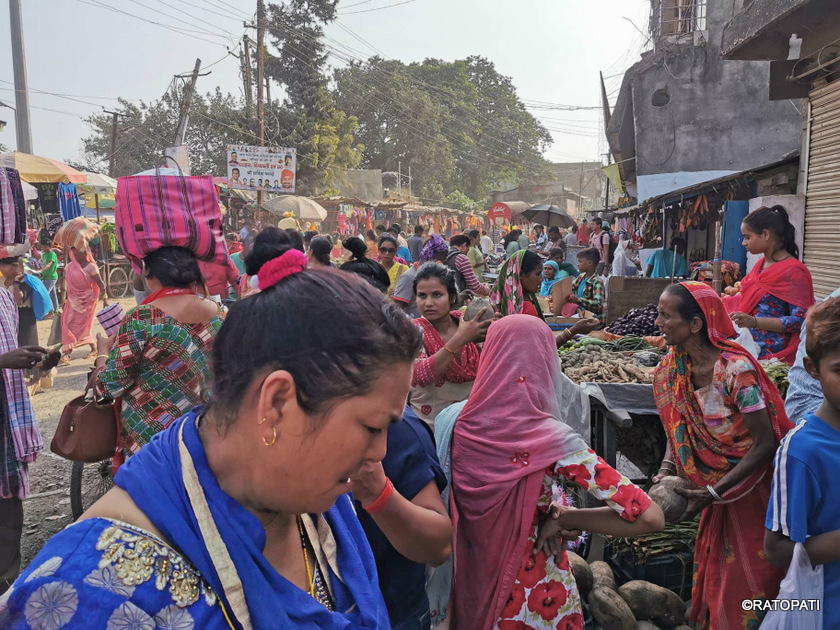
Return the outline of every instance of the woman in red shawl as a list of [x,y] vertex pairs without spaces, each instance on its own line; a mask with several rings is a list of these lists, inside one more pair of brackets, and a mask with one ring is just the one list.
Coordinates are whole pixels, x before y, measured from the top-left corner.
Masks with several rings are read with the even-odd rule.
[[760,359],[777,358],[784,363],[793,364],[799,343],[799,334],[808,308],[815,303],[811,273],[798,259],[799,252],[795,240],[795,229],[789,221],[786,210],[779,205],[761,208],[749,214],[742,223],[743,244],[751,254],[764,256],[741,282],[740,295],[724,297],[727,312],[738,326],[748,328],[761,349]]
[[[492,324],[488,333],[472,394],[464,407],[447,410],[447,414],[457,412],[451,439],[451,513],[455,529],[452,627],[459,630],[584,629],[580,598],[565,550],[548,555],[541,544],[535,549],[539,524],[553,504],[565,504],[562,484],[568,479],[608,505],[592,509],[561,508],[556,524],[565,531],[583,530],[621,536],[634,536],[664,528],[662,511],[643,491],[599,458],[561,418],[565,418],[557,392],[561,373],[552,330],[536,317],[514,313]],[[540,531],[540,543],[547,532]]]
[[440,411],[451,404],[465,400],[469,396],[478,367],[479,351],[476,344],[483,341],[491,321],[480,321],[480,316],[468,321],[463,320],[461,311],[453,309],[458,297],[454,271],[444,266],[431,262],[423,265],[417,272],[414,282],[417,305],[421,317],[413,321],[423,330],[424,346],[414,366],[409,401],[412,410],[434,430],[434,419]]
[[720,630],[741,628],[758,629],[762,613],[742,610],[742,601],[775,597],[785,572],[772,566],[765,558],[763,548],[764,517],[770,496],[773,456],[782,437],[792,428],[778,391],[757,361],[741,346],[729,340],[736,333],[718,295],[704,283],[688,282],[669,286],[660,297],[657,324],[671,350],[654,373],[654,397],[669,441],[665,457],[654,484],[667,475],[680,475],[698,488],[680,492],[689,499],[687,507],[680,520],[689,520],[702,511],[695,549],[695,568],[690,621],[699,627]]

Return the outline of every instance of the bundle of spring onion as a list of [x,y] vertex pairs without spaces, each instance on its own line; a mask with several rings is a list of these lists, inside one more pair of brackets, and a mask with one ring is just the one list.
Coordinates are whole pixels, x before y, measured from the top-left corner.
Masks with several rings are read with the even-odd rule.
[[693,553],[699,522],[699,517],[694,520],[672,524],[667,524],[662,531],[632,538],[614,537],[608,537],[608,543],[616,555],[631,556],[640,564],[647,562],[650,558],[665,554],[669,554],[687,551]]
[[790,366],[779,362],[767,363],[769,362],[761,362],[763,368],[774,383],[779,391],[780,395],[785,399],[789,384],[788,376],[789,374]]

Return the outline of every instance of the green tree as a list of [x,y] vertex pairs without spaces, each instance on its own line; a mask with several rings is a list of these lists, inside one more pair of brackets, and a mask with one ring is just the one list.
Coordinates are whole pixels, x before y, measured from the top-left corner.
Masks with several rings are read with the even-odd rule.
[[268,32],[273,48],[265,50],[265,74],[282,86],[285,94],[283,101],[266,105],[267,118],[273,117],[280,121],[277,128],[277,143],[298,148],[297,189],[302,194],[333,193],[342,173],[359,165],[361,149],[355,139],[357,120],[340,110],[328,88],[328,78],[324,71],[327,55],[322,39],[323,25],[334,20],[337,0],[292,0],[281,5],[268,5]]
[[428,201],[438,202],[458,190],[474,201],[486,198],[493,186],[502,181],[539,181],[549,176],[548,163],[540,154],[551,141],[550,133],[524,108],[510,79],[498,73],[492,63],[480,57],[450,62],[434,59],[408,65],[375,57],[363,63],[356,63],[335,72],[335,93],[338,106],[359,119],[359,138],[366,147],[361,161],[365,167],[395,170],[399,161],[405,171],[411,165],[416,191]]

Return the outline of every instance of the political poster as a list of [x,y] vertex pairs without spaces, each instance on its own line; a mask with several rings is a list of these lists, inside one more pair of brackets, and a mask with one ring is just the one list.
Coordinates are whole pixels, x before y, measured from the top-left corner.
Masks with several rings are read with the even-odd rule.
[[294,193],[296,181],[296,149],[275,147],[239,145],[228,145],[227,155],[228,173],[228,186],[233,189],[260,190],[275,192]]

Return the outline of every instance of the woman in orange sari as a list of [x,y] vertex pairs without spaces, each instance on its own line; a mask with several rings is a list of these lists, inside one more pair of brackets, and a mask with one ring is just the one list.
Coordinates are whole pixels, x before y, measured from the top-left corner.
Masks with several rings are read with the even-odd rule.
[[85,358],[92,358],[96,356],[96,349],[91,331],[100,294],[105,295],[106,288],[94,260],[88,251],[83,251],[70,247],[70,262],[65,266],[64,275],[66,299],[61,318],[62,338],[62,364],[71,363],[70,354],[77,346],[90,345],[90,352]]
[[757,361],[741,346],[729,340],[736,333],[720,298],[708,285],[694,281],[671,286],[660,296],[658,324],[671,350],[654,373],[654,398],[668,438],[666,454],[654,484],[667,475],[677,475],[690,481],[697,488],[680,491],[689,501],[681,520],[689,520],[702,512],[695,548],[691,623],[704,629],[725,630],[737,628],[758,629],[763,613],[742,610],[742,600],[774,599],[785,572],[768,563],[763,552],[763,530],[772,477],[772,458],[782,437],[792,428],[778,391]]

